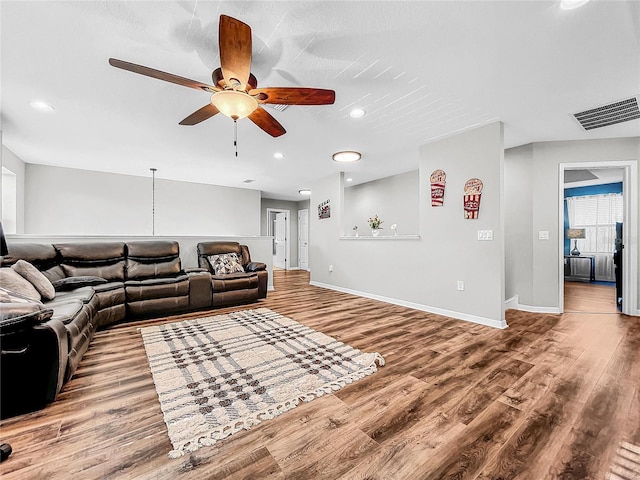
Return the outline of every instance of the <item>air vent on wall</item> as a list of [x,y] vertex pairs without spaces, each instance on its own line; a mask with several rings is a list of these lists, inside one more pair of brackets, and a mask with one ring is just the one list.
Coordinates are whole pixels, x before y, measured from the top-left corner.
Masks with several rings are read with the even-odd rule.
[[269,107],[274,109],[274,110],[282,112],[283,111],[288,107],[288,105],[282,104],[267,104]]
[[585,130],[589,130],[640,118],[640,111],[638,107],[637,97],[633,97],[628,99],[602,106],[578,113],[574,114],[574,116]]

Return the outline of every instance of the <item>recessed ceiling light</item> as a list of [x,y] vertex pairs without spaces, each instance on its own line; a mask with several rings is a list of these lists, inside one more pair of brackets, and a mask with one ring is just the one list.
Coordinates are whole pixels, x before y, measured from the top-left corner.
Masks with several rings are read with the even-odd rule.
[[280,152],[277,152],[272,156],[276,159],[282,159],[286,156],[284,154]]
[[354,108],[356,109],[351,110],[350,115],[351,118],[362,118],[364,115],[365,117],[366,112],[364,109],[358,108]]
[[30,106],[35,109],[44,112],[51,112],[55,110],[54,107],[47,103],[43,101],[37,100],[33,100],[35,101],[30,102]]
[[579,8],[583,6],[589,2],[591,0],[562,0],[560,4],[560,8],[564,10],[570,10]]
[[346,182],[352,182],[353,180],[353,178],[349,177],[347,177],[346,180]]
[[299,189],[299,194],[302,195],[311,195],[311,190],[309,189],[301,189],[300,191]]
[[334,161],[342,163],[346,163],[353,162],[357,161],[361,159],[361,153],[354,151],[343,151],[334,153],[332,157]]

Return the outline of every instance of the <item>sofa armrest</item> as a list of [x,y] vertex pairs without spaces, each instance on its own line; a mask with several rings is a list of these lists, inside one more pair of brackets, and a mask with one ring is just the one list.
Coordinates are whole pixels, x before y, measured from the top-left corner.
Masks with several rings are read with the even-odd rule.
[[184,270],[186,274],[193,273],[208,272],[208,270],[207,268],[197,267],[193,267]]
[[39,409],[55,399],[62,386],[67,365],[68,349],[67,330],[61,322],[50,318],[53,312],[50,308],[9,318],[0,323],[0,340],[2,347],[0,354],[0,419]]
[[265,264],[261,262],[249,262],[245,267],[245,271],[248,272],[255,272],[259,271],[266,270],[266,264]]

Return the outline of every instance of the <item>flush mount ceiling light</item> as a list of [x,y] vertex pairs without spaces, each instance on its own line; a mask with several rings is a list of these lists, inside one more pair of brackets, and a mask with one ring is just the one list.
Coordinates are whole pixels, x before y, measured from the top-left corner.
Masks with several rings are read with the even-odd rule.
[[560,8],[564,10],[571,10],[579,8],[583,6],[589,2],[591,0],[562,0],[560,4]]
[[301,189],[300,191],[299,189],[299,194],[302,195],[311,195],[311,190],[309,189]]
[[351,118],[361,118],[365,116],[366,112],[364,109],[358,108],[354,108],[356,109],[351,110],[350,115]]
[[284,154],[280,152],[277,152],[272,156],[276,159],[282,159],[286,156]]
[[361,153],[354,151],[342,151],[334,153],[332,157],[334,161],[342,163],[346,163],[353,162],[357,161],[361,159]]
[[30,101],[30,106],[35,109],[42,112],[51,112],[55,110],[54,107],[47,103],[43,101],[39,100],[35,100],[31,102]]

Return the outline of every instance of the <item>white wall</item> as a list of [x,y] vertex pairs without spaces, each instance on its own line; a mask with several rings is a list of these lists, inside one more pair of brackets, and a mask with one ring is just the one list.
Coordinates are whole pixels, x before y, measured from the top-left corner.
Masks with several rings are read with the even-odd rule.
[[376,214],[384,221],[382,235],[394,235],[389,226],[397,224],[397,234],[419,234],[419,209],[420,205],[419,192],[419,170],[405,173],[353,186],[345,182],[344,203],[344,219],[343,226],[345,235],[354,235],[353,227],[357,225],[359,235],[371,235],[368,219]]
[[[311,236],[310,253],[311,280],[313,284],[356,293],[433,312],[504,328],[504,253],[502,199],[504,157],[502,123],[494,123],[483,127],[425,145],[420,150],[419,204],[420,208],[420,238],[407,239],[391,237],[340,237],[344,215],[343,180],[339,174],[322,179],[312,186],[311,207],[329,199],[331,203],[331,218],[319,220],[315,214],[310,217]],[[464,220],[462,206],[464,181],[473,177],[481,178],[485,184],[478,220]],[[447,172],[447,189],[444,207],[430,207],[429,175],[438,167]],[[494,241],[478,242],[477,229],[493,230]],[[461,292],[456,289],[457,280],[465,281],[465,290]],[[329,265],[333,265],[333,272],[329,272]]]
[[3,145],[2,146],[0,164],[13,172],[16,176],[16,233],[23,233],[25,226],[24,222],[25,216],[25,163],[11,151]]
[[534,166],[532,159],[533,146],[530,144],[507,150],[505,155],[505,295],[507,300],[517,295],[519,303],[526,305],[534,305],[532,280],[533,252],[534,237],[532,232],[533,202],[532,191],[533,187],[532,180]]
[[[511,184],[506,192],[506,203],[518,202],[523,208],[507,208],[505,222],[508,235],[506,240],[507,282],[507,297],[519,295],[519,303],[552,310],[559,309],[559,270],[563,266],[558,236],[563,233],[558,231],[559,221],[559,164],[565,163],[624,161],[638,161],[640,157],[640,137],[579,141],[547,142],[535,143],[530,146],[508,149],[505,153],[506,180]],[[550,241],[537,240],[537,231],[550,231]],[[531,262],[518,262],[516,258],[522,249],[525,256],[531,257]],[[528,196],[530,196],[530,205],[524,205]],[[521,240],[528,237],[530,245]],[[522,188],[522,201],[518,188]],[[638,238],[630,239],[637,244]],[[640,217],[633,220],[640,223]]]
[[[150,235],[152,231],[152,178],[31,164],[27,164],[25,188],[25,233],[55,235]],[[248,236],[260,234],[260,191],[160,179],[156,178],[155,189],[155,235],[233,235]]]

